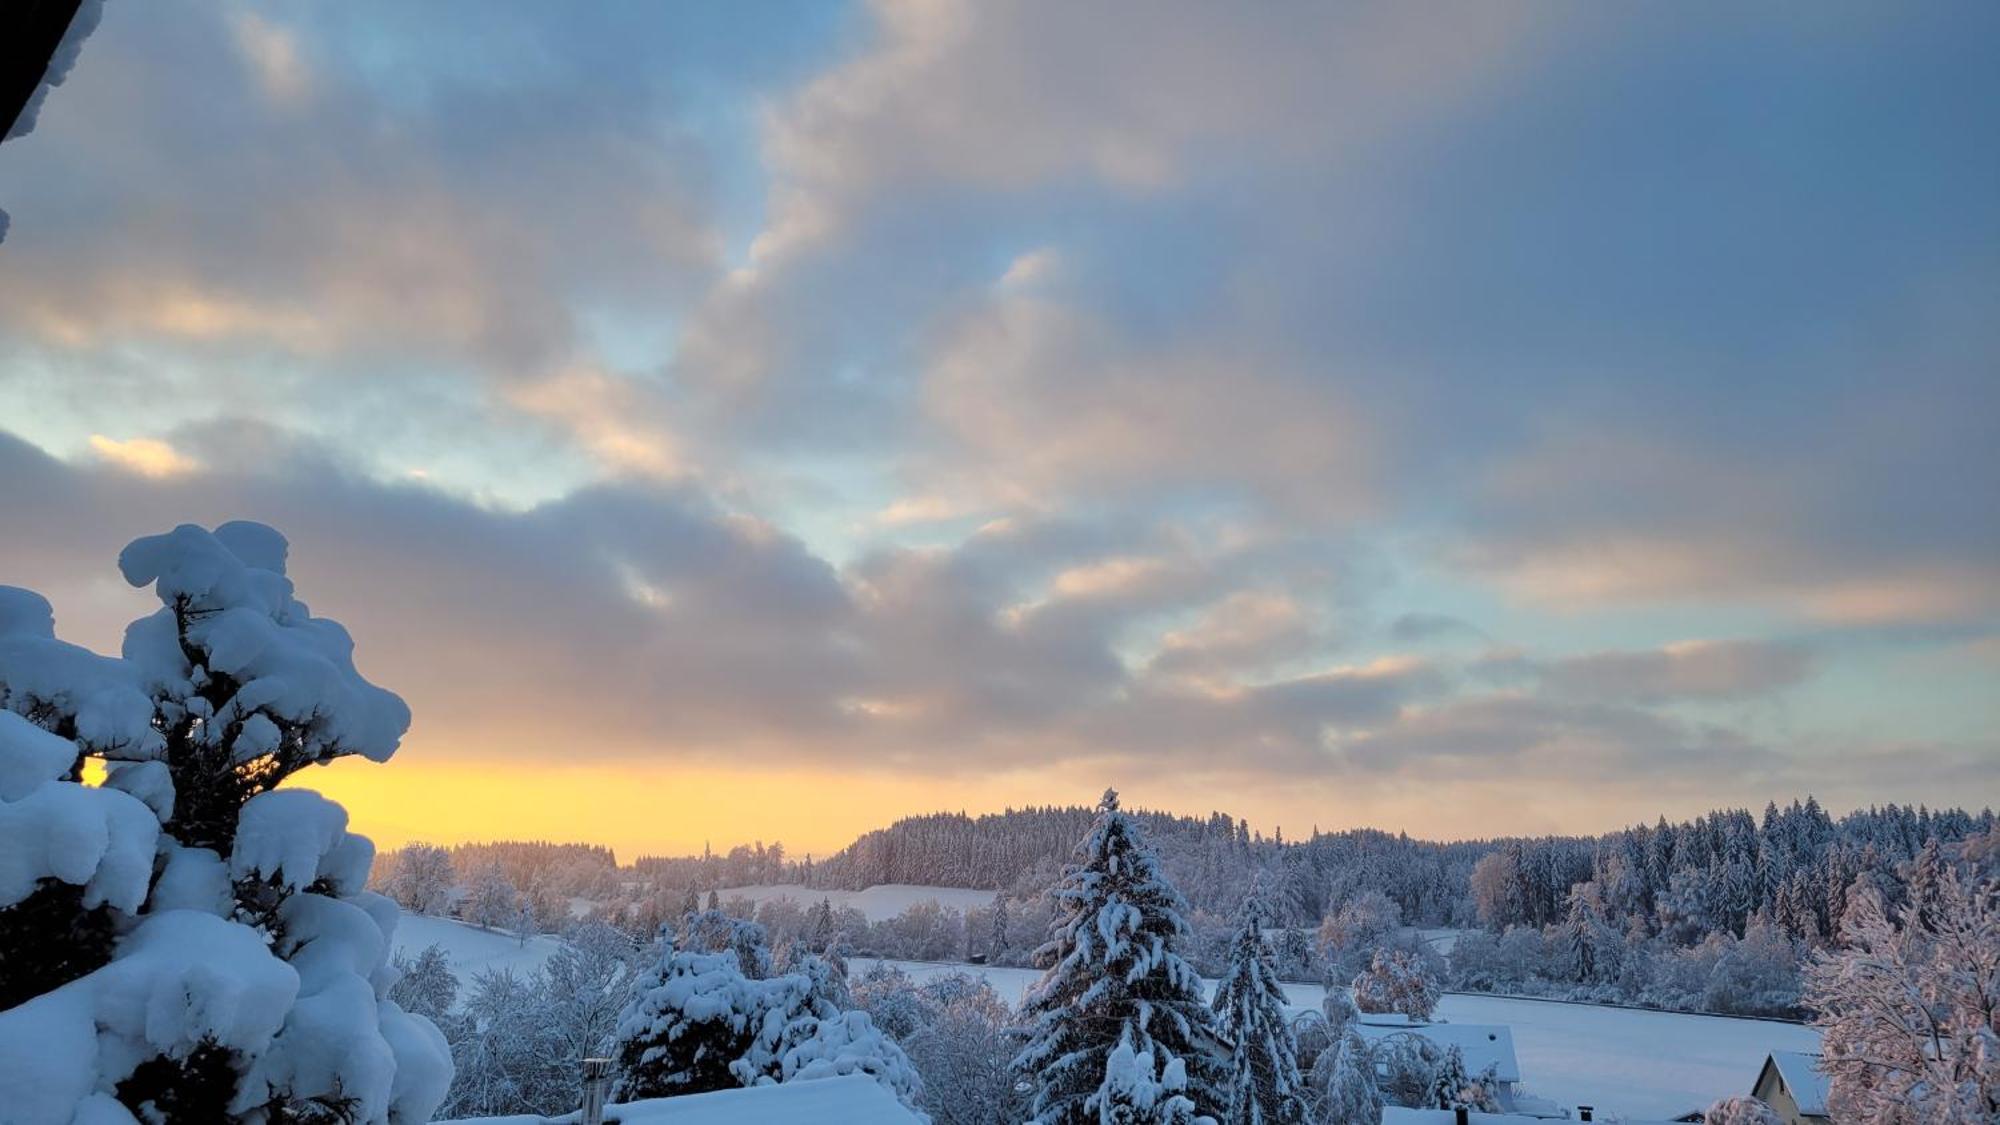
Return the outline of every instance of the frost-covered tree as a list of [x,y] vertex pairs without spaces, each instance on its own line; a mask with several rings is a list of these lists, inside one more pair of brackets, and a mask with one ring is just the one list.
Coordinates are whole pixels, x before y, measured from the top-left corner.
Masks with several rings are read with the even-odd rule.
[[1120,810],[1116,792],[1106,791],[1091,830],[1049,896],[1057,910],[1048,941],[1036,955],[1049,968],[1024,999],[1022,1012],[1029,1040],[1015,1060],[1015,1071],[1036,1085],[1033,1121],[1040,1125],[1084,1125],[1097,1119],[1100,1092],[1109,1091],[1111,1055],[1123,1046],[1132,1058],[1144,1058],[1158,1074],[1185,1073],[1185,1095],[1199,1113],[1213,1115],[1222,1109],[1226,1048],[1215,1032],[1196,971],[1181,957],[1178,946],[1188,937],[1184,903],[1140,837],[1136,823]]
[[[641,975],[618,1022],[616,1054],[620,1071],[614,1093],[623,1101],[679,1095],[774,1082],[800,1081],[855,1073],[870,1075],[911,1106],[920,1098],[921,1080],[902,1050],[875,1026],[867,1011],[841,1011],[815,990],[813,978],[799,972],[757,980],[745,975],[738,951],[704,952],[667,947],[653,967]],[[753,959],[768,966],[768,953]]]
[[1383,1101],[1378,1085],[1373,1051],[1360,1034],[1350,1028],[1315,1062],[1309,1082],[1312,1119],[1318,1125],[1379,1125]]
[[1736,1095],[1719,1099],[1710,1105],[1703,1115],[1704,1125],[1785,1125],[1781,1117],[1766,1103],[1754,1096]]
[[[261,524],[227,523],[212,532],[190,525],[130,543],[118,563],[130,584],[152,587],[162,608],[128,626],[120,658],[107,658],[56,640],[49,603],[28,591],[0,587],[0,958],[11,994],[0,1017],[0,1103],[24,1121],[427,1121],[450,1084],[450,1057],[439,1029],[389,998],[397,974],[387,961],[397,906],[365,888],[374,848],[349,832],[341,807],[307,790],[276,788],[304,767],[350,756],[387,761],[410,722],[404,702],[358,675],[348,633],[294,599],[282,536]],[[104,766],[103,786],[80,784],[86,758]]]
[[445,848],[425,843],[412,843],[394,854],[394,868],[384,890],[405,909],[420,914],[442,914],[449,904],[456,877],[450,854]]
[[988,945],[988,958],[994,964],[1001,964],[1009,950],[1009,910],[1006,895],[996,897],[990,921],[990,935]]
[[1226,1088],[1226,1121],[1244,1125],[1291,1124],[1303,1121],[1302,1085],[1294,1038],[1286,1012],[1286,997],[1274,971],[1272,955],[1264,937],[1263,915],[1258,896],[1252,894],[1243,905],[1225,973],[1218,982],[1211,1004],[1218,1031],[1230,1045]]
[[407,1012],[425,1017],[442,1028],[457,999],[459,981],[451,969],[449,960],[440,944],[431,944],[412,959],[397,953],[392,963],[399,975],[388,996]]
[[1421,958],[1408,950],[1378,950],[1367,969],[1353,980],[1354,1000],[1360,1011],[1368,1013],[1401,1013],[1415,1020],[1429,1020],[1441,996],[1439,985]]
[[1822,1036],[1822,1066],[1830,1076],[1829,1107],[1837,1119],[1889,1123],[1989,1123],[2000,1118],[2000,881],[1962,877],[1948,866],[1936,871],[1934,893],[1910,901],[1891,919],[1871,889],[1848,902],[1841,931],[1845,949],[1818,954],[1807,972],[1806,1004],[1818,1012]]
[[520,913],[520,896],[513,883],[498,864],[488,864],[473,875],[462,909],[465,920],[488,929],[499,930],[514,928]]

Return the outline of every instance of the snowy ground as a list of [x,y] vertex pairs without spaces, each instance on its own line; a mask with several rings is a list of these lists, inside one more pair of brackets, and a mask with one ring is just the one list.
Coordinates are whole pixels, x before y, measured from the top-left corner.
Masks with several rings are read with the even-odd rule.
[[546,935],[530,938],[524,943],[513,935],[491,931],[450,919],[404,913],[398,921],[394,936],[394,952],[413,958],[432,943],[442,947],[460,984],[462,995],[469,987],[473,976],[480,971],[508,969],[519,975],[532,972],[560,947],[559,939]]
[[[1506,1024],[1512,1031],[1525,1089],[1567,1107],[1584,1104],[1630,1116],[1664,1119],[1704,1106],[1724,1094],[1748,1093],[1766,1053],[1772,1049],[1817,1051],[1819,1035],[1814,1029],[1793,1024],[1494,997],[1455,994],[1445,997],[1436,1015],[1460,1023]],[[890,961],[917,979],[962,970],[983,975],[1008,1002],[1017,1004],[1039,972],[1027,969]],[[1294,1005],[1317,1008],[1324,996],[1322,987],[1289,983],[1285,988]],[[855,960],[852,971],[864,972],[873,962]]]
[[760,903],[771,899],[791,898],[804,907],[814,905],[823,898],[829,899],[835,908],[852,907],[862,912],[871,922],[884,921],[895,917],[914,904],[930,900],[962,912],[974,907],[986,908],[992,905],[997,892],[962,888],[896,884],[877,885],[858,891],[818,889],[795,884],[722,888],[717,892],[722,901],[739,897]]

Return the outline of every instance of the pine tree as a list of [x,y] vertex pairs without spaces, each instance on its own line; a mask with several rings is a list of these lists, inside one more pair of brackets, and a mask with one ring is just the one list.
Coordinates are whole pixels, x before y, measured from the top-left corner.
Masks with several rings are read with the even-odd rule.
[[1108,1066],[1121,1043],[1165,1074],[1177,1068],[1186,1075],[1186,1096],[1200,1114],[1213,1115],[1222,1109],[1225,1047],[1216,1035],[1196,971],[1179,955],[1178,946],[1189,937],[1182,898],[1163,875],[1131,818],[1120,810],[1115,791],[1106,791],[1093,826],[1050,896],[1058,911],[1049,941],[1036,955],[1051,967],[1023,1001],[1029,1040],[1014,1062],[1015,1071],[1036,1085],[1033,1122],[1037,1125],[1089,1125],[1099,1119],[1095,1101],[1110,1080]]
[[829,897],[823,897],[813,910],[809,940],[810,947],[815,951],[824,954],[834,946],[835,933],[833,915]]
[[992,914],[988,956],[990,963],[1000,964],[1008,951],[1009,910],[1005,894],[996,898]]
[[[56,640],[49,603],[28,591],[0,587],[0,848],[14,874],[0,888],[0,1057],[25,1057],[26,1043],[86,1044],[62,1053],[65,1073],[33,1070],[31,1091],[0,1081],[0,1115],[32,1121],[125,1115],[73,1100],[107,1090],[138,1119],[171,1121],[429,1121],[451,1079],[450,1053],[438,1028],[384,996],[395,975],[386,957],[396,904],[364,889],[375,851],[367,839],[347,833],[346,811],[312,791],[278,786],[305,767],[353,755],[384,762],[394,754],[411,718],[403,700],[365,680],[353,665],[353,640],[337,622],[311,616],[285,573],[287,543],[273,528],[238,521],[208,531],[190,524],[128,544],[118,566],[132,586],[151,586],[162,607],[127,628],[121,657],[104,657]],[[101,787],[79,783],[86,757],[105,767]]]
[[1258,896],[1254,894],[1245,901],[1231,946],[1227,968],[1211,1001],[1218,1031],[1231,1045],[1225,1119],[1235,1125],[1292,1125],[1304,1119],[1295,1039],[1286,1014],[1286,997],[1276,977],[1271,954],[1263,935],[1263,917]]
[[680,915],[683,920],[696,913],[701,909],[698,891],[694,885],[690,884],[685,888],[680,910]]

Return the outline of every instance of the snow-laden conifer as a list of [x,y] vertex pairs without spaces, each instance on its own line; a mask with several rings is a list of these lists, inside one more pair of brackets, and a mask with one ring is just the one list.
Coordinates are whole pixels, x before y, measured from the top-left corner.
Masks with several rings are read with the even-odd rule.
[[[398,908],[365,888],[373,844],[347,832],[345,810],[309,790],[277,788],[302,767],[356,755],[382,762],[394,753],[411,718],[405,704],[355,671],[350,635],[294,598],[282,535],[263,525],[230,522],[210,531],[190,525],[130,543],[118,563],[131,585],[152,587],[162,608],[128,626],[120,658],[107,658],[56,640],[49,603],[27,591],[0,587],[0,966],[0,1104],[12,1120],[425,1122],[451,1080],[451,1058],[439,1030],[389,998],[397,973],[387,960]],[[79,783],[86,757],[105,767],[101,788]]]
[[1048,968],[1023,1001],[1029,1039],[1014,1063],[1017,1072],[1036,1086],[1033,1121],[1040,1125],[1089,1125],[1099,1120],[1098,1102],[1111,1091],[1113,1055],[1124,1046],[1132,1058],[1144,1057],[1157,1074],[1185,1074],[1185,1096],[1200,1115],[1215,1115],[1223,1108],[1226,1048],[1214,1031],[1212,1015],[1201,999],[1201,981],[1178,951],[1189,935],[1181,896],[1165,878],[1132,819],[1120,810],[1115,792],[1106,791],[1093,826],[1050,894],[1056,912],[1049,941],[1036,955]]
[[1226,1120],[1237,1125],[1292,1125],[1303,1120],[1302,1083],[1297,1062],[1297,1048],[1286,1012],[1286,997],[1274,971],[1272,955],[1264,937],[1263,913],[1258,896],[1253,894],[1244,903],[1230,948],[1227,969],[1217,984],[1211,1006],[1219,1033],[1230,1045],[1226,1094]]

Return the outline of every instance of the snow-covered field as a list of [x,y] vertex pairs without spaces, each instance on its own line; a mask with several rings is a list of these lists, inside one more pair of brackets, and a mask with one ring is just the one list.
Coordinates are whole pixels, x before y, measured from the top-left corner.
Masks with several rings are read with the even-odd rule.
[[[1775,1022],[1483,996],[1453,994],[1444,997],[1436,1016],[1459,1023],[1503,1024],[1511,1027],[1525,1089],[1567,1107],[1584,1104],[1630,1116],[1664,1119],[1703,1107],[1724,1094],[1748,1093],[1769,1050],[1817,1051],[1819,1035],[1813,1028]],[[1016,1004],[1039,973],[1030,969],[889,961],[917,979],[965,970],[984,976],[1007,1002]],[[1318,1008],[1325,993],[1320,986],[1288,984],[1285,989],[1294,1006]],[[857,959],[852,971],[863,972],[874,963]]]
[[530,938],[524,943],[512,935],[491,931],[451,919],[417,915],[405,911],[397,921],[392,951],[412,958],[434,943],[442,948],[463,991],[469,987],[473,976],[483,970],[510,970],[519,975],[532,972],[560,947],[560,939],[545,935]]
[[780,884],[723,888],[718,891],[719,899],[744,898],[757,903],[780,898],[791,898],[804,907],[816,904],[823,898],[830,900],[834,908],[851,907],[858,910],[872,922],[890,920],[917,903],[929,901],[960,911],[991,906],[997,892],[962,888],[898,884],[881,884],[858,891],[818,889],[798,884]]

